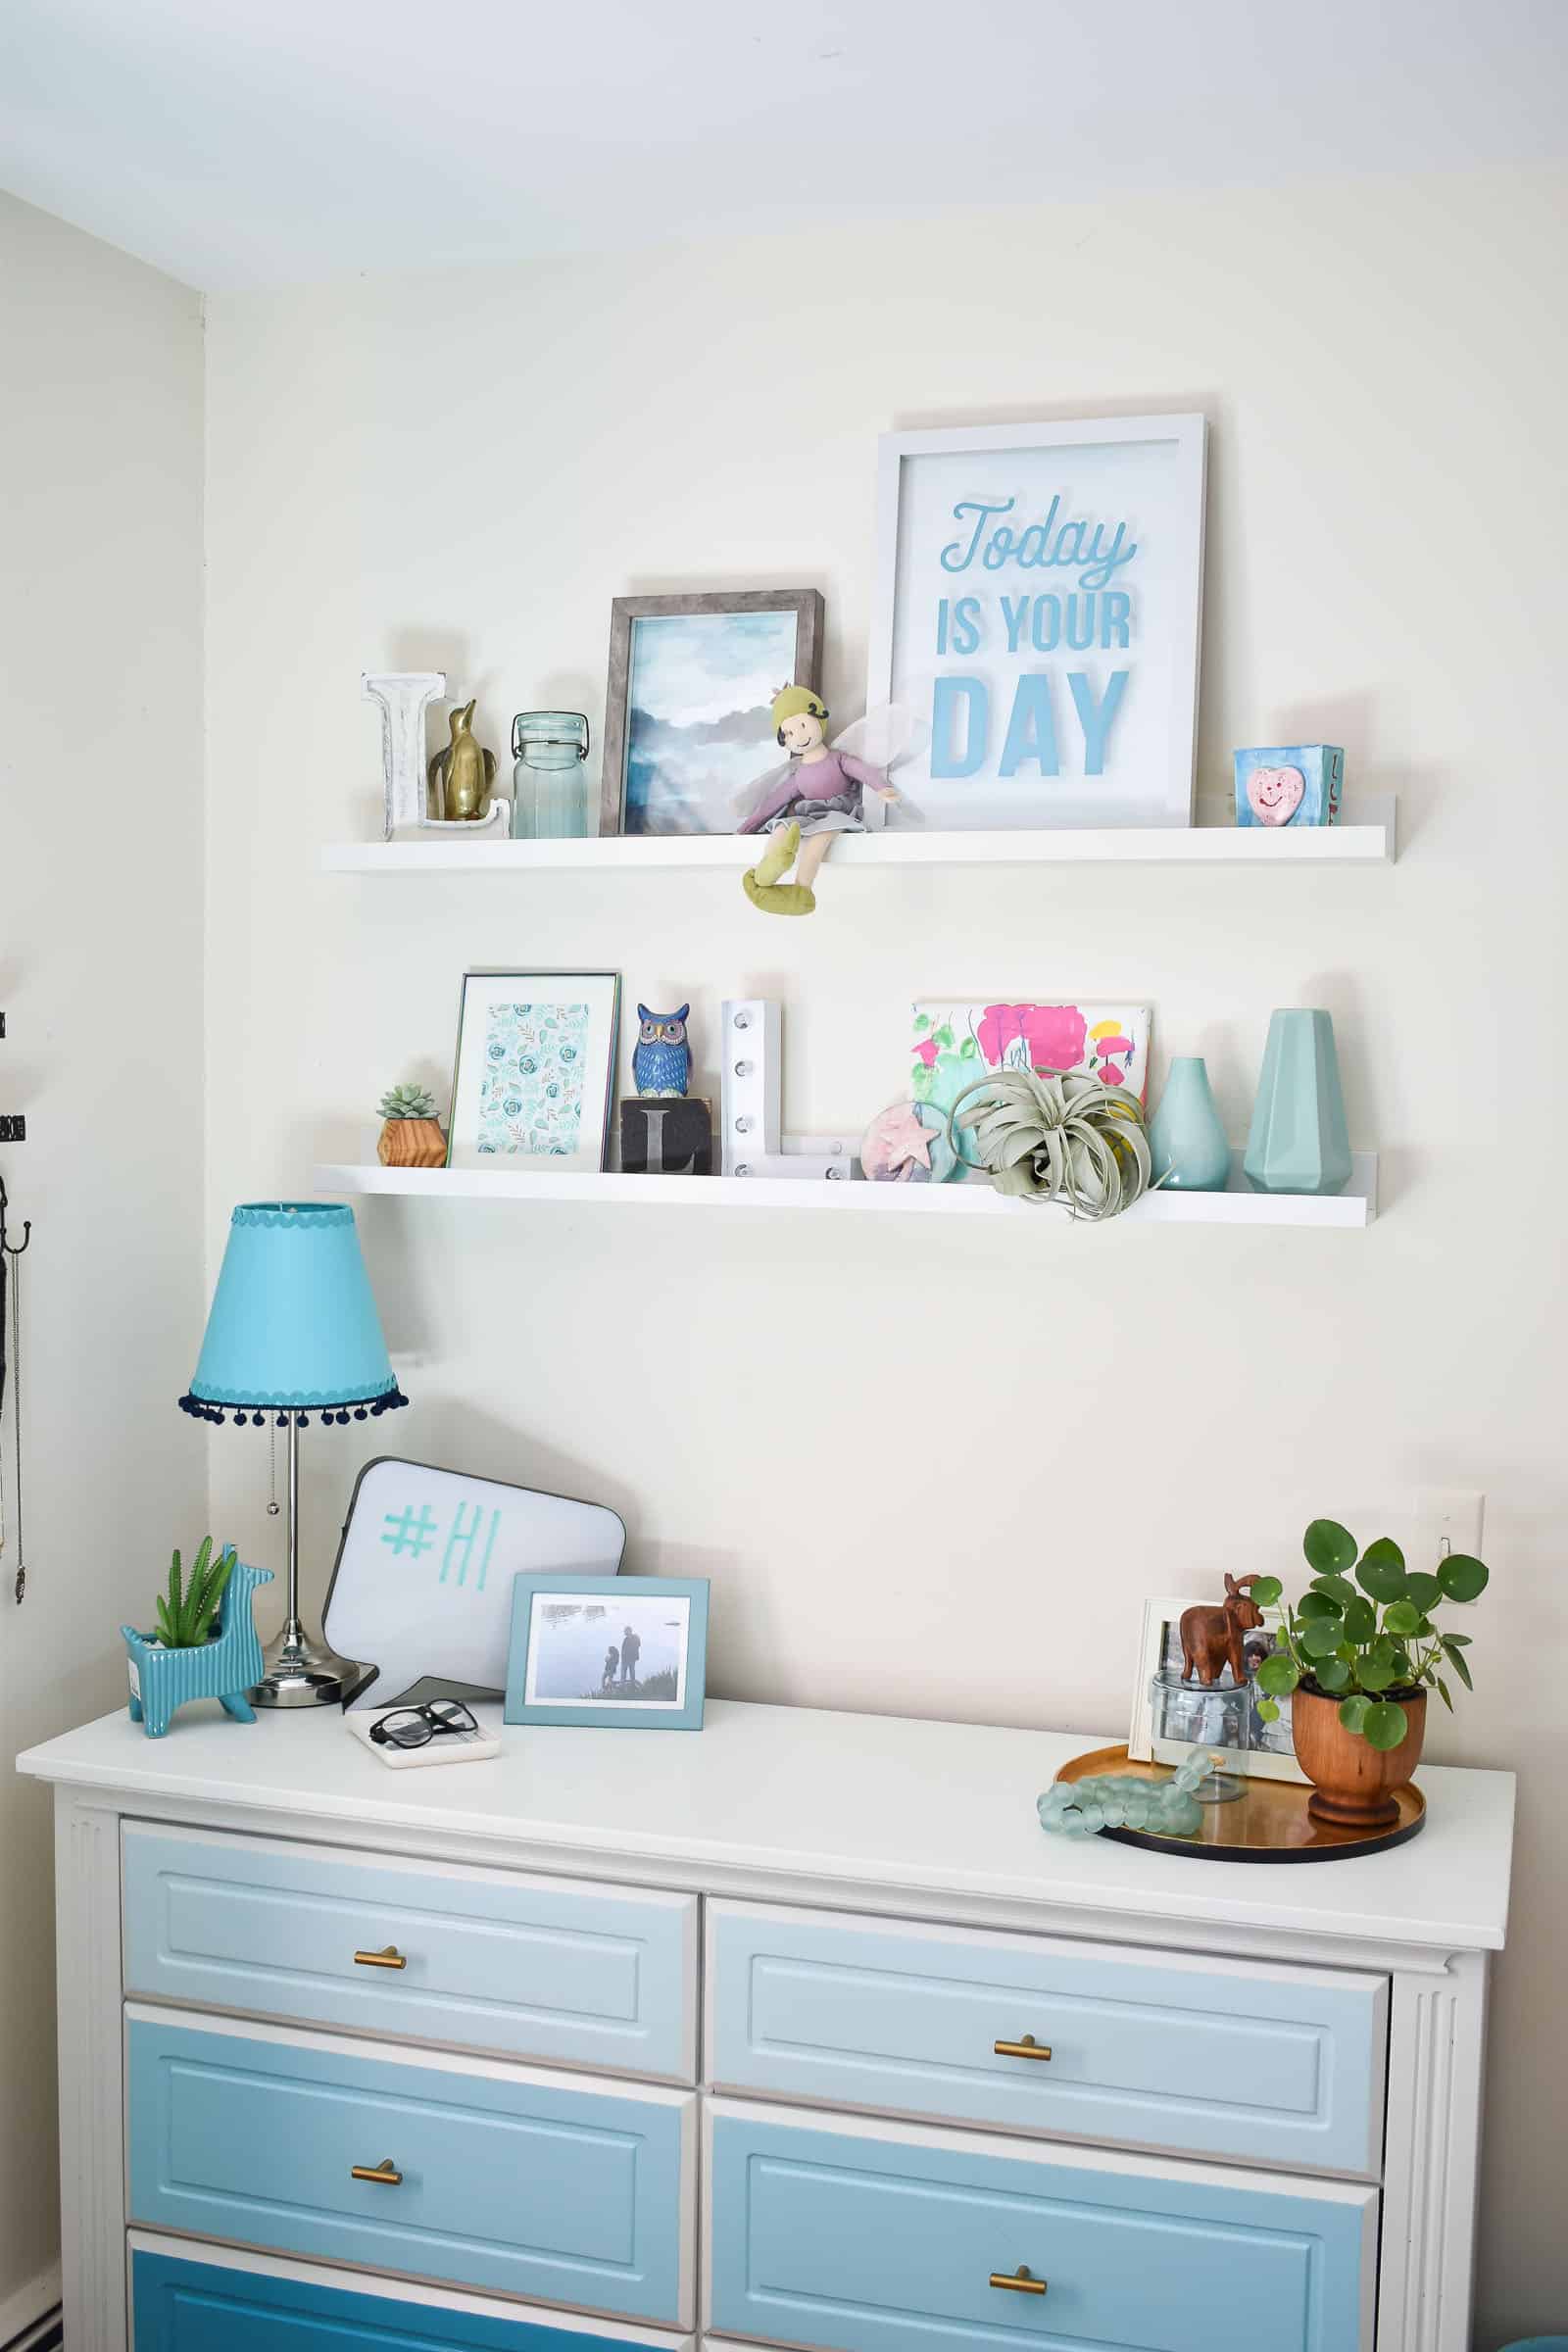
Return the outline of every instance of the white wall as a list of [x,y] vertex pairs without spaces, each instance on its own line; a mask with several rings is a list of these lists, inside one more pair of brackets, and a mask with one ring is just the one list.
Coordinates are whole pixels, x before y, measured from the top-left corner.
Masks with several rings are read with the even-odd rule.
[[[713,1577],[712,1686],[729,1694],[1113,1732],[1125,1721],[1142,1596],[1291,1559],[1309,1514],[1372,1517],[1434,1486],[1485,1490],[1496,1587],[1474,1622],[1478,1696],[1432,1737],[1436,1756],[1525,1770],[1515,1943],[1498,1973],[1480,2342],[1568,2317],[1568,2283],[1547,2147],[1568,2090],[1554,2003],[1564,1834],[1544,1779],[1561,1771],[1563,1455],[1554,1290],[1561,1227],[1560,560],[1545,509],[1560,476],[1564,322],[1551,294],[1562,181],[1534,175],[970,216],[907,228],[214,300],[210,307],[210,1242],[236,1198],[308,1184],[310,1163],[362,1149],[383,1085],[414,1074],[445,1084],[465,964],[617,966],[634,1002],[692,1002],[699,1058],[711,1085],[718,998],[752,990],[786,999],[790,1125],[854,1129],[900,1091],[907,1000],[919,991],[1071,991],[1153,1001],[1164,1049],[1203,1051],[1240,1133],[1270,1007],[1315,1002],[1337,1014],[1354,1140],[1382,1148],[1387,1215],[1368,1234],[1009,1227],[370,1202],[360,1219],[412,1410],[389,1442],[414,1454],[609,1499],[630,1522],[632,1564]],[[1323,736],[1347,745],[1352,791],[1398,790],[1407,847],[1393,870],[1322,873],[827,870],[815,918],[769,924],[726,875],[336,880],[316,871],[318,845],[375,833],[379,754],[361,667],[441,667],[479,699],[479,734],[502,750],[514,709],[564,703],[600,714],[611,596],[666,588],[818,583],[828,599],[828,698],[847,715],[863,674],[877,431],[897,425],[1202,407],[1213,425],[1200,777],[1223,792],[1234,744]],[[342,1431],[309,1439],[313,1601],[365,1440]],[[230,1430],[212,1442],[226,1533],[263,1544],[264,1446]]]
[[0,1150],[15,1217],[34,1219],[32,1247],[23,1263],[28,1593],[20,1611],[12,1602],[15,1524],[0,1563],[0,2341],[51,2299],[46,2276],[57,2254],[49,1792],[8,1769],[19,1749],[104,1711],[125,1694],[121,1620],[143,1619],[172,1545],[200,1540],[206,1468],[200,1433],[175,1410],[201,1322],[201,328],[197,297],[44,214],[0,198],[0,998],[9,1032],[0,1049],[0,1109],[25,1111],[28,1142]]

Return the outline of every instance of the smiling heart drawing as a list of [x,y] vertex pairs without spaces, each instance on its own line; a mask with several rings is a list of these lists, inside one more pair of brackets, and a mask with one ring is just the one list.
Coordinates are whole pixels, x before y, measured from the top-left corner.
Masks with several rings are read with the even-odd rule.
[[1289,765],[1258,767],[1249,777],[1247,786],[1249,801],[1259,823],[1277,826],[1288,823],[1300,805],[1305,787],[1305,779],[1301,769]]

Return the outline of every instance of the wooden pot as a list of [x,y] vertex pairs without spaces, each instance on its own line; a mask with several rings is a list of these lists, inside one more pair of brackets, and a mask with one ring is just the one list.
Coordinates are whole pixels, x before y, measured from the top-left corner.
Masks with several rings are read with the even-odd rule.
[[377,1145],[377,1155],[381,1164],[389,1166],[434,1167],[446,1165],[447,1144],[437,1119],[388,1119],[383,1123]]
[[1427,1694],[1424,1689],[1411,1695],[1396,1694],[1410,1721],[1406,1738],[1395,1750],[1378,1751],[1360,1735],[1348,1732],[1339,1719],[1339,1698],[1298,1689],[1292,1697],[1292,1731],[1298,1762],[1314,1788],[1307,1811],[1318,1820],[1368,1829],[1396,1822],[1399,1808],[1392,1792],[1409,1782],[1421,1758],[1426,1721]]

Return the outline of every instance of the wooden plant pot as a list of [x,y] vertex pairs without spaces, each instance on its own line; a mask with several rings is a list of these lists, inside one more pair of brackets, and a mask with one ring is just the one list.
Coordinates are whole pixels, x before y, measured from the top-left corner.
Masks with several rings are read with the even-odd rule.
[[387,1166],[437,1167],[446,1165],[447,1144],[437,1119],[389,1119],[383,1122],[377,1146],[379,1163]]
[[1298,1762],[1315,1788],[1306,1808],[1311,1816],[1325,1822],[1370,1828],[1396,1822],[1399,1810],[1392,1792],[1409,1783],[1422,1755],[1427,1710],[1426,1690],[1397,1698],[1410,1721],[1407,1736],[1396,1749],[1379,1752],[1361,1735],[1348,1733],[1339,1720],[1339,1698],[1298,1689],[1292,1699],[1293,1737]]

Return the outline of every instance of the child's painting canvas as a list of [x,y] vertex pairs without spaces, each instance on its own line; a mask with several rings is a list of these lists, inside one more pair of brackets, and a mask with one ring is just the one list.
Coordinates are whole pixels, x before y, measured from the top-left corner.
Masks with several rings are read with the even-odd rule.
[[[925,1000],[914,1003],[910,1091],[915,1101],[949,1112],[963,1090],[994,1069],[1014,1068],[1086,1076],[1126,1089],[1142,1102],[1147,1099],[1151,1023],[1151,1008],[1097,1003],[983,1002],[958,1003]],[[962,1138],[963,1156],[975,1166],[970,1140]]]

